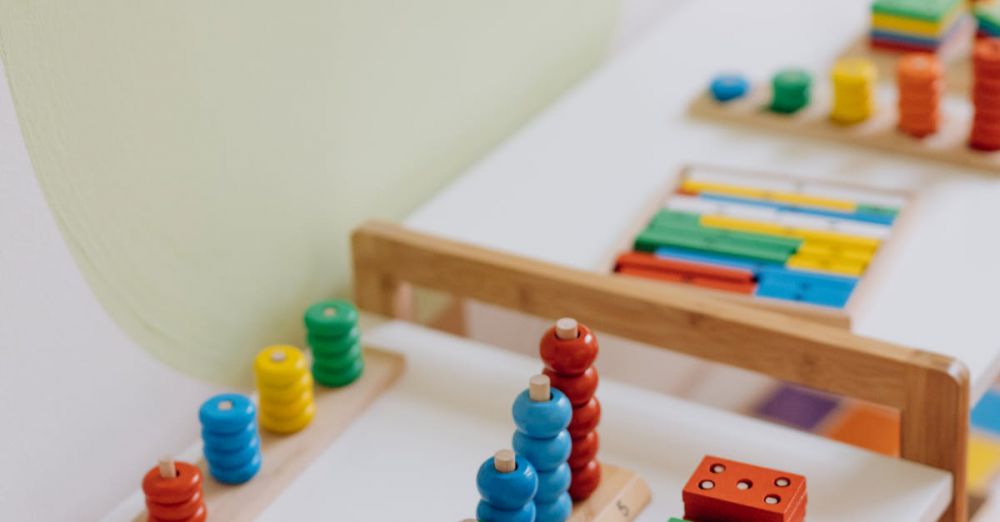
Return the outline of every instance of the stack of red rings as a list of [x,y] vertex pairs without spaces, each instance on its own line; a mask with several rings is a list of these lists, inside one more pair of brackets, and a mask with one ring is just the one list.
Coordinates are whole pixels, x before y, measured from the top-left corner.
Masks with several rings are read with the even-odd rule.
[[901,56],[897,66],[897,84],[899,92],[898,104],[899,118],[898,127],[901,132],[921,139],[938,131],[940,123],[939,105],[943,87],[943,70],[939,59],[934,55],[927,53],[911,53]]
[[176,472],[175,477],[166,477],[162,475],[159,467],[153,467],[144,477],[142,486],[145,496],[149,522],[202,522],[206,520],[207,514],[203,499],[202,488],[202,475],[198,467],[184,462],[175,462]]
[[1000,150],[1000,40],[992,38],[983,38],[976,41],[973,56],[973,74],[974,78],[973,93],[974,117],[969,142],[969,146],[974,149],[986,151],[993,151]]
[[545,364],[544,374],[549,376],[552,386],[565,394],[573,406],[573,415],[568,430],[572,438],[572,451],[568,460],[572,475],[569,493],[574,502],[589,498],[597,488],[601,479],[601,467],[597,459],[599,441],[596,429],[600,421],[601,411],[600,403],[594,395],[598,384],[597,370],[592,366],[598,354],[598,344],[596,338],[586,326],[569,319],[561,319],[557,325],[567,321],[576,328],[576,336],[560,337],[555,326],[547,330],[540,343],[540,354]]

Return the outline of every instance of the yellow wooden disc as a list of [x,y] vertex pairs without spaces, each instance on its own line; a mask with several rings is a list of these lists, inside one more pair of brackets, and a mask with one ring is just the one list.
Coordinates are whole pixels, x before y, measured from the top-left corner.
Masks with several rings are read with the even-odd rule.
[[266,348],[257,355],[254,362],[254,371],[258,385],[279,387],[293,383],[301,379],[302,373],[308,373],[308,367],[306,359],[302,351],[291,345],[274,345]]
[[285,419],[294,417],[300,414],[308,405],[312,403],[314,398],[312,390],[310,389],[290,401],[284,402],[276,402],[262,396],[260,400],[260,409],[261,413],[277,419]]
[[262,400],[266,398],[269,402],[277,402],[281,403],[293,401],[302,395],[306,390],[313,390],[314,381],[311,372],[304,372],[298,381],[280,386],[267,385],[257,381],[257,389]]
[[268,416],[261,412],[260,419],[261,426],[274,433],[283,434],[294,433],[306,427],[311,421],[315,414],[315,405],[311,402],[306,409],[298,416],[291,419],[276,419]]
[[840,84],[844,85],[862,83],[874,84],[877,79],[877,69],[874,63],[870,59],[864,58],[844,58],[837,61],[834,66],[831,73],[831,77],[835,85]]

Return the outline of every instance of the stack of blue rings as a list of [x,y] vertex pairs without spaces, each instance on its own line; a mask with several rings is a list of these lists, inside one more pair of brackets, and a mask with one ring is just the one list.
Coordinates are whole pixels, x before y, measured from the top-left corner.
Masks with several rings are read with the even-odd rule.
[[539,485],[534,501],[536,508],[536,522],[565,522],[572,514],[572,501],[567,491],[571,482],[571,471],[567,463],[572,449],[572,439],[567,429],[574,411],[569,400],[559,389],[551,388],[548,401],[535,401],[530,396],[529,390],[525,390],[516,398],[512,410],[514,421],[517,427],[512,440],[514,451],[525,458],[535,469],[539,479]]
[[487,459],[481,466],[477,474],[477,487],[481,496],[476,512],[478,522],[535,522],[536,518],[535,504],[532,500],[538,488],[538,477],[532,465],[520,456],[515,457],[516,466],[513,471],[503,472],[498,470],[494,458]]
[[238,394],[220,394],[209,399],[201,407],[199,411],[204,449],[204,453],[210,474],[218,481],[227,484],[239,484],[249,481],[259,470],[261,466],[260,440],[257,427],[255,406],[248,397]]

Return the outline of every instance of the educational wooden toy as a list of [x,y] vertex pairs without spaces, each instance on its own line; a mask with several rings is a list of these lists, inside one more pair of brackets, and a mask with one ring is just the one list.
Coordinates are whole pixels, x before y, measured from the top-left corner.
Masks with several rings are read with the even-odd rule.
[[142,489],[145,496],[149,522],[204,522],[208,516],[203,497],[201,471],[194,465],[170,459],[162,459],[159,464],[148,471],[142,480]]
[[572,450],[568,462],[572,472],[572,480],[568,491],[574,501],[586,500],[596,490],[601,480],[601,466],[596,457],[599,447],[599,440],[596,428],[600,420],[600,403],[594,395],[598,384],[598,372],[592,365],[598,354],[598,342],[590,329],[571,318],[562,318],[544,334],[540,342],[540,353],[545,365],[544,374],[550,378],[552,386],[566,395],[573,407],[573,414],[568,429],[572,439]]
[[[969,375],[954,358],[859,336],[815,321],[804,321],[702,295],[692,288],[679,285],[668,290],[643,281],[564,266],[439,237],[383,222],[368,222],[353,233],[352,240],[355,294],[359,308],[375,313],[393,315],[406,308],[407,289],[410,285],[468,298],[538,316],[572,315],[606,332],[660,348],[769,375],[773,378],[880,405],[900,412],[900,457],[948,472],[951,495],[944,510],[927,514],[946,522],[967,520],[966,449],[968,442]],[[609,465],[600,488],[588,502],[594,502],[608,485],[611,475]]]
[[[203,482],[203,501],[212,513],[212,519],[236,522],[248,522],[253,520],[303,471],[360,415],[401,376],[405,365],[404,357],[392,352],[365,347],[366,370],[363,375],[351,385],[337,388],[316,388],[314,397],[315,415],[323,421],[316,422],[308,429],[290,436],[267,431],[259,432],[262,465],[254,478],[237,486],[227,485],[211,476]],[[146,522],[146,513],[134,518],[134,522]],[[198,465],[203,469],[208,468],[208,463],[202,462]]]
[[875,0],[872,5],[872,14],[870,38],[872,46],[891,50],[936,52],[961,34],[960,28],[963,23],[967,23],[968,13],[967,2],[963,0]]
[[[770,85],[761,83],[727,96],[719,96],[715,78],[688,108],[693,116],[805,136],[838,141],[996,172],[1000,172],[1000,155],[993,153],[1000,150],[1000,79],[1000,42],[991,37],[977,39],[972,46],[964,38],[951,54],[957,57],[949,61],[944,56],[921,53],[886,53],[854,46],[831,67],[831,82],[812,86],[804,104],[776,104],[784,92],[777,79],[788,71],[779,72]],[[876,86],[879,76],[889,80]],[[720,77],[731,78],[739,74],[726,73]]]
[[568,493],[571,479],[571,471],[567,463],[572,447],[572,440],[567,430],[573,415],[573,410],[568,398],[557,389],[551,388],[550,380],[545,374],[533,376],[529,382],[529,388],[517,396],[512,409],[513,419],[517,427],[512,440],[514,451],[525,458],[534,468],[538,476],[539,487],[534,499],[536,510],[536,522],[565,522],[572,513],[572,501]]
[[306,427],[312,420],[315,414],[313,380],[308,370],[305,356],[300,350],[292,346],[276,345],[264,349],[257,356],[254,363],[255,379],[260,396],[260,425],[271,432],[282,434],[293,433]]
[[976,2],[972,10],[977,22],[977,34],[982,37],[1000,37],[1000,2],[993,0]]
[[849,324],[852,300],[896,228],[900,213],[909,199],[902,193],[704,166],[685,167],[677,184],[658,204],[651,217],[643,217],[640,230],[631,234],[630,251],[617,256],[613,269],[617,274],[696,286],[710,293],[755,303],[838,324]]
[[492,457],[486,460],[480,467],[476,477],[477,488],[482,498],[476,509],[477,519],[483,522],[534,522],[536,518],[536,508],[533,499],[537,491],[539,483],[538,477],[532,465],[521,456],[510,450],[500,450]]
[[304,314],[304,322],[308,332],[307,340],[313,355],[312,371],[315,381],[323,386],[336,387],[348,385],[360,376],[364,368],[361,345],[361,335],[358,326],[358,313],[352,303],[341,300],[330,300],[317,303],[309,307]]
[[256,419],[256,407],[248,397],[238,394],[219,394],[206,401],[199,410],[199,419],[202,426],[203,451],[209,472],[217,481],[227,484],[240,484],[249,480],[259,471],[261,464],[260,441]]
[[685,509],[685,519],[701,522],[801,522],[805,519],[807,499],[806,478],[796,474],[760,467],[707,455],[686,484],[682,493]]

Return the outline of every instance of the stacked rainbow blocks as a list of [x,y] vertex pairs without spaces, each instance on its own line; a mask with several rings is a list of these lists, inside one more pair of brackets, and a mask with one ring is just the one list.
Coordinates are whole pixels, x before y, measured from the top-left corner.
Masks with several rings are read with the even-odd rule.
[[914,52],[937,52],[948,44],[960,31],[961,26],[967,21],[967,3],[963,0],[875,0],[872,5],[872,18],[870,40],[873,47],[897,51]]

